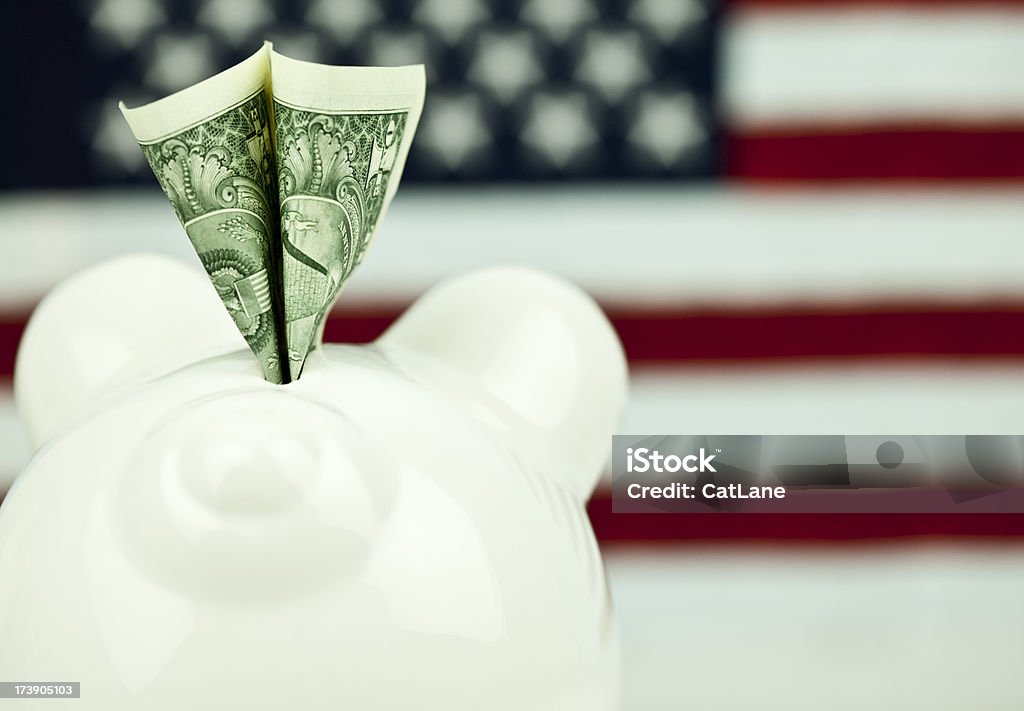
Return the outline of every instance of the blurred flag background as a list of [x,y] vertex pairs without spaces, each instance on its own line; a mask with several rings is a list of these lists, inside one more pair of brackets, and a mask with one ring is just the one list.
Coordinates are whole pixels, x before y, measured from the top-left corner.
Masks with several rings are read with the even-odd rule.
[[[500,0],[94,0],[65,6],[19,2],[7,12],[16,65],[7,74],[0,231],[0,490],[28,458],[9,389],[18,337],[34,304],[55,282],[88,264],[130,250],[158,251],[197,261],[115,105],[120,98],[132,106],[192,84],[252,53],[265,37],[286,54],[315,61],[355,64],[427,64],[428,99],[399,194],[371,252],[328,323],[328,340],[369,340],[437,280],[479,266],[516,262],[562,274],[585,287],[609,311],[631,361],[633,385],[624,433],[1022,434],[1024,379],[1024,2],[953,0]],[[1015,709],[1024,706],[1024,620],[1021,516],[613,515],[605,488],[590,506],[597,534],[605,546],[625,644],[628,709],[763,708]]]
[[16,133],[30,123],[47,141],[17,141],[10,147],[23,169],[0,176],[6,188],[152,184],[148,170],[115,105],[121,98],[133,103],[154,99],[195,82],[247,56],[267,37],[285,54],[316,61],[355,64],[426,63],[431,95],[406,176],[406,181],[526,181],[567,178],[624,180],[629,178],[761,181],[908,179],[1014,179],[1022,176],[1024,81],[1018,69],[1023,59],[1024,10],[1014,1],[973,2],[950,0],[739,0],[721,5],[707,0],[387,0],[85,0],[57,14],[50,5],[19,9],[13,21],[20,27],[46,27],[49,42],[23,31],[13,38],[21,70],[11,77],[18,108],[5,114],[3,127]]

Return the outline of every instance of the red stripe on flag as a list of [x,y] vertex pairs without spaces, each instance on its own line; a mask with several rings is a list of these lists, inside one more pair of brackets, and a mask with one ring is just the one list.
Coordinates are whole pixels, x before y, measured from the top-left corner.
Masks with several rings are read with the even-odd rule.
[[935,127],[898,127],[864,126],[831,130],[790,128],[743,131],[728,136],[726,142],[726,170],[730,177],[742,180],[764,182],[782,181],[945,180],[981,179],[1018,181],[1024,178],[1024,126]]
[[610,490],[599,490],[588,504],[588,511],[597,538],[603,543],[637,543],[702,544],[710,542],[729,542],[746,543],[869,541],[873,539],[928,538],[966,538],[1014,540],[1024,538],[1024,514],[958,513],[941,514],[871,513],[844,514],[784,513],[623,514],[613,512]]
[[[859,304],[813,307],[688,308],[684,306],[657,308],[608,307],[608,313],[632,364],[666,363],[684,365],[688,363],[777,361],[795,359],[841,358],[1024,358],[1024,302],[990,302],[965,305],[951,303]],[[403,310],[398,306],[368,309],[345,309],[332,314],[324,331],[328,342],[366,343],[377,338]],[[23,319],[0,320],[0,377],[9,377],[13,371],[18,342],[24,327]]]
[[908,306],[887,308],[855,307],[780,310],[768,308],[743,310],[636,312],[610,314],[631,362],[638,363],[665,361],[688,362],[770,360],[799,358],[923,356],[1000,357],[1024,355],[1024,304],[982,308]]
[[24,329],[25,323],[24,319],[2,319],[0,323],[0,377],[10,377],[13,373],[16,356],[17,347]]
[[[696,545],[711,543],[770,544],[793,544],[841,542],[869,542],[884,539],[977,539],[991,543],[999,541],[1019,543],[1024,536],[1024,514],[753,514],[749,513],[663,514],[618,514],[613,512],[610,490],[600,490],[589,502],[587,508],[597,539],[603,544],[639,543],[643,544]],[[6,492],[0,486],[0,503]]]

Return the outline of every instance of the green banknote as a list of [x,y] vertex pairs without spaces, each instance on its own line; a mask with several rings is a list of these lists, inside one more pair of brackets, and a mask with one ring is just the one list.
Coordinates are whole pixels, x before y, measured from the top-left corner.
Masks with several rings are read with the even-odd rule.
[[342,287],[361,260],[396,189],[424,99],[423,67],[372,68],[332,67],[285,58],[265,46],[252,57],[214,77],[164,99],[136,109],[121,108],[230,316],[259,360],[265,379],[280,384],[298,378],[308,353],[320,344],[325,319]]
[[272,51],[273,105],[281,229],[284,312],[290,376],[298,379],[307,354],[320,342],[325,318],[349,276],[361,261],[398,183],[423,101],[424,77],[422,67],[375,68],[329,67],[292,60]]
[[283,341],[283,306],[280,299],[279,236],[275,166],[271,129],[271,108],[268,92],[268,48],[262,48],[255,55],[223,73],[159,101],[134,109],[121,108],[159,183],[177,215],[221,299],[242,335],[258,358],[265,378],[273,383],[285,383],[288,370]]

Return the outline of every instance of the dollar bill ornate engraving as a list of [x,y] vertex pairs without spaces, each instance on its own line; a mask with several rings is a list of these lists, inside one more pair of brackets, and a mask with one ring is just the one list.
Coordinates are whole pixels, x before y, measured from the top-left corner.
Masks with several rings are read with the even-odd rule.
[[307,355],[320,341],[325,318],[345,283],[361,261],[396,187],[422,106],[425,80],[422,67],[373,68],[333,67],[300,62],[271,51],[271,67],[283,267],[285,329],[291,378],[298,378]]
[[223,304],[260,363],[265,379],[279,384],[286,381],[287,367],[282,358],[280,282],[277,266],[277,199],[269,105],[265,86],[267,50],[263,50],[231,70],[170,97],[138,109],[123,110],[160,185],[186,231]]
[[276,133],[283,256],[284,310],[292,378],[297,378],[306,355],[314,344],[322,321],[344,283],[361,260],[378,219],[407,118],[407,112],[371,114],[327,114],[302,110],[275,101]]
[[266,379],[280,384],[298,378],[308,353],[320,343],[325,318],[349,276],[360,263],[397,186],[422,106],[425,86],[423,67],[371,68],[333,67],[288,59],[264,46],[255,56],[209,80],[140,109],[122,108],[159,182],[191,240],[222,301],[261,364]]

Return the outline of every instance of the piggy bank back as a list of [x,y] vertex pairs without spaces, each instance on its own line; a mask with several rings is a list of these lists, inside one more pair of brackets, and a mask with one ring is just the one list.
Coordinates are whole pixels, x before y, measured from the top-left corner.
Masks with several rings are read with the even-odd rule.
[[18,405],[37,451],[0,509],[0,680],[81,682],[81,701],[35,701],[32,708],[83,708],[92,710],[271,709],[598,711],[619,707],[618,641],[602,563],[583,505],[601,472],[625,398],[626,372],[620,345],[602,314],[582,292],[551,277],[520,269],[486,270],[440,285],[421,299],[376,344],[323,346],[310,357],[300,380],[284,386],[267,384],[203,275],[164,257],[123,258],[84,272],[55,290],[37,309],[23,339],[14,380]]

